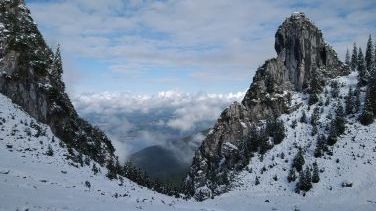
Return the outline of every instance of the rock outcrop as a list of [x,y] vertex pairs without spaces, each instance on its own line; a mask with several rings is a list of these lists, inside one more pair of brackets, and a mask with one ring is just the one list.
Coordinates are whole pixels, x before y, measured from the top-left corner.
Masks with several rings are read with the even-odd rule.
[[341,63],[330,46],[325,43],[321,31],[302,13],[294,13],[282,23],[275,34],[275,49],[278,56],[265,62],[257,71],[250,87],[241,103],[234,103],[224,110],[217,122],[196,153],[185,183],[189,191],[197,200],[202,200],[225,191],[229,182],[229,174],[247,164],[247,157],[244,153],[243,144],[252,127],[261,124],[266,118],[276,118],[282,114],[289,112],[291,92],[309,92],[313,89],[311,85],[316,76],[321,82],[326,78],[331,78],[349,73],[349,68]]
[[84,120],[79,117],[65,92],[64,84],[61,77],[62,73],[62,64],[59,50],[55,53],[48,47],[37,27],[30,15],[30,12],[25,5],[23,0],[2,0],[0,3],[0,93],[5,95],[36,119],[41,122],[48,124],[51,128],[55,135],[65,142],[68,147],[72,148],[81,153],[87,155],[99,163],[104,164],[108,161],[114,159],[114,149],[110,141],[102,131],[93,127]]

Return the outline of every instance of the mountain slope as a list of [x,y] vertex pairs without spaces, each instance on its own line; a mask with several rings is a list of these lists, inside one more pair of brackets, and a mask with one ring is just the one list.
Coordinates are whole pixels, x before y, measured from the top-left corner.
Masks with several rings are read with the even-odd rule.
[[190,165],[182,162],[175,157],[174,152],[163,147],[159,146],[152,146],[144,149],[131,155],[129,159],[136,167],[140,168],[146,172],[151,177],[160,179],[163,182],[170,184],[180,184],[187,172]]
[[234,170],[241,169],[247,165],[249,157],[247,150],[243,145],[248,145],[247,140],[253,128],[258,128],[265,123],[265,119],[274,119],[283,114],[292,112],[297,107],[290,107],[293,92],[305,92],[315,97],[321,92],[326,80],[349,73],[349,68],[339,61],[333,49],[325,43],[321,31],[302,13],[294,13],[281,24],[276,33],[275,47],[278,56],[265,62],[257,71],[250,87],[241,103],[236,102],[224,110],[214,127],[195,154],[191,168],[186,180],[186,185],[189,190],[190,194],[201,200],[220,194],[228,189],[229,178]]
[[[254,175],[245,170],[238,177],[240,185],[233,190],[220,196],[201,202],[190,200],[177,199],[160,194],[141,187],[125,178],[122,180],[108,180],[105,174],[107,169],[99,167],[100,171],[95,176],[92,170],[93,164],[98,164],[91,161],[89,165],[80,166],[65,157],[69,152],[62,142],[52,134],[48,126],[38,122],[11,102],[11,100],[0,94],[0,201],[0,210],[117,210],[148,210],[152,211],[184,210],[188,211],[209,210],[215,211],[234,210],[245,211],[250,210],[291,210],[296,209],[312,211],[317,210],[374,210],[376,206],[376,188],[375,169],[367,163],[368,158],[375,164],[373,149],[376,144],[368,145],[365,151],[361,145],[376,135],[376,124],[366,127],[355,124],[350,130],[356,129],[361,140],[353,142],[350,134],[343,137],[338,141],[346,146],[335,149],[342,167],[338,172],[343,176],[331,177],[336,174],[337,170],[331,171],[329,167],[320,177],[323,181],[335,180],[332,191],[325,185],[316,187],[304,197],[288,190],[294,186],[288,184],[285,179],[287,172],[282,170],[284,162],[277,157],[273,161],[279,164],[264,173],[265,177],[260,180],[260,185],[254,186]],[[287,152],[291,142],[284,142],[274,149],[278,153],[284,150],[287,159],[291,159]],[[353,188],[342,188],[340,182],[350,177],[358,179],[353,179]],[[256,156],[251,162],[255,162],[253,173],[258,171],[264,163],[258,161]],[[327,161],[327,166],[320,162],[320,166],[326,168],[336,164],[334,158]],[[266,164],[273,163],[271,154],[263,159]],[[358,161],[352,162],[351,148],[353,148]],[[54,152],[52,156],[47,155],[49,144]],[[277,171],[279,178],[277,183],[272,178]],[[35,136],[38,132],[38,128],[43,131],[40,136]],[[85,184],[87,180],[90,184],[90,188]]]
[[93,127],[87,122],[79,117],[65,91],[65,86],[62,80],[63,68],[59,49],[54,53],[47,45],[32,18],[29,10],[25,5],[23,0],[2,0],[0,3],[0,92],[11,99],[15,103],[19,105],[28,113],[39,121],[49,125],[55,135],[65,142],[68,146],[75,149],[81,153],[86,155],[103,165],[108,161],[114,159],[114,148],[109,140],[103,132]]

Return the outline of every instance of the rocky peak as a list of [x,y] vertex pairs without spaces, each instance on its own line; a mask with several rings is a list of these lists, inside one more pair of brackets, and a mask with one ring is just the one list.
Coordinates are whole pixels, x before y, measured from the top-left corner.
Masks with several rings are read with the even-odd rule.
[[287,75],[295,90],[301,91],[306,87],[310,77],[313,72],[327,66],[341,66],[341,62],[337,58],[336,54],[331,49],[324,41],[322,33],[305,15],[304,13],[296,12],[286,19],[278,29],[275,36],[275,48],[279,60],[282,61],[287,70]]
[[88,156],[103,165],[114,159],[114,149],[110,141],[103,132],[93,127],[87,122],[79,117],[65,91],[64,84],[60,74],[53,74],[57,72],[60,73],[62,67],[59,55],[53,52],[46,43],[43,38],[32,18],[29,10],[25,5],[23,0],[0,0],[0,93],[6,96],[37,120],[50,126],[54,134],[60,138],[68,147]]
[[247,161],[247,156],[244,152],[244,143],[253,127],[262,125],[265,119],[278,117],[284,113],[290,112],[293,108],[290,104],[290,97],[293,91],[312,92],[311,82],[315,80],[321,82],[326,78],[331,78],[348,73],[348,68],[339,61],[336,54],[329,45],[325,43],[321,31],[302,13],[294,13],[286,19],[278,29],[275,36],[275,47],[278,56],[268,60],[257,70],[252,83],[241,104],[236,102],[224,110],[217,122],[196,153],[188,176],[186,180],[186,184],[191,192],[196,198],[201,200],[221,192],[227,180],[223,178],[235,169],[242,168]]

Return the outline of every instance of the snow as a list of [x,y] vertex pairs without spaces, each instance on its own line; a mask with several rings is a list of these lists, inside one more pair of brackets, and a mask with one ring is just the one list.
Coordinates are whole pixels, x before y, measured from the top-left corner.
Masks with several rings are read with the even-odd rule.
[[227,143],[222,144],[229,149],[235,150],[239,150],[237,149],[239,148],[229,142],[225,142]]
[[[356,123],[356,116],[349,119],[346,132],[342,135],[333,149],[333,156],[314,157],[313,153],[316,143],[316,138],[310,135],[311,125],[298,122],[295,129],[291,128],[292,121],[300,118],[302,110],[306,111],[308,119],[313,111],[314,105],[309,110],[306,104],[307,96],[299,93],[294,93],[292,102],[292,106],[304,103],[291,113],[282,116],[281,120],[285,122],[287,130],[287,138],[281,143],[266,153],[262,160],[257,156],[252,158],[247,170],[242,171],[235,179],[235,187],[229,192],[203,202],[199,202],[169,197],[141,187],[126,179],[120,187],[121,181],[117,180],[110,180],[105,177],[106,170],[100,167],[101,171],[95,176],[91,170],[93,162],[89,166],[75,167],[70,160],[66,159],[67,150],[53,134],[48,126],[39,123],[15,105],[7,98],[0,94],[0,210],[143,210],[200,210],[204,211],[251,210],[376,210],[376,151],[376,123],[366,127]],[[293,158],[298,150],[294,145],[303,147],[306,151],[305,156],[306,164],[311,165],[315,160],[323,171],[320,175],[320,182],[314,185],[312,190],[305,195],[294,193],[295,182],[289,184],[286,178]],[[334,79],[344,84],[340,91],[341,95],[347,95],[348,86],[354,86],[356,74],[351,75]],[[327,123],[326,115],[333,110],[334,99],[320,117],[320,125]],[[49,157],[46,153],[49,146],[53,149],[54,155]],[[352,187],[342,187],[343,182],[352,183]],[[260,184],[255,186],[255,176],[259,176]],[[90,189],[85,185],[86,181],[90,182]],[[266,171],[261,174],[261,170],[265,166]],[[35,137],[39,130],[42,135]],[[38,126],[31,127],[31,122]],[[272,178],[277,175],[277,182]],[[283,151],[284,159],[280,158]]]

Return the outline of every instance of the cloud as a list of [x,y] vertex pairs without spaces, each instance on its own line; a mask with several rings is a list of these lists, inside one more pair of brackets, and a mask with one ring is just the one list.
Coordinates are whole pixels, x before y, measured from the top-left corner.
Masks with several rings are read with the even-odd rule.
[[[266,59],[272,57],[275,53],[273,48],[275,31],[284,18],[296,10],[304,11],[323,31],[329,41],[343,58],[346,48],[351,46],[352,41],[364,42],[367,38],[368,34],[376,30],[375,21],[376,6],[373,0],[336,0],[332,1],[318,0],[307,2],[281,0],[283,1],[259,0],[254,1],[240,0],[177,1],[173,0],[160,1],[140,0],[117,0],[113,1],[99,0],[63,0],[59,1],[30,1],[29,5],[37,22],[49,40],[62,42],[64,54],[104,61],[108,67],[108,75],[114,71],[128,75],[122,79],[128,81],[142,79],[159,69],[185,72],[184,77],[176,78],[176,82],[170,84],[175,87],[184,80],[189,80],[192,84],[196,80],[204,81],[205,86],[222,86],[227,83],[210,83],[214,81],[225,81],[229,82],[235,80],[248,84],[257,67]],[[164,76],[153,75],[155,78]]]
[[246,92],[219,94],[197,93],[193,94],[170,90],[151,95],[140,95],[128,92],[111,92],[75,94],[72,98],[72,102],[80,114],[85,118],[105,131],[114,142],[119,155],[122,159],[137,151],[149,146],[158,145],[171,149],[177,152],[193,155],[193,151],[203,139],[203,136],[198,136],[189,143],[184,144],[173,142],[180,141],[183,137],[198,133],[212,126],[224,108],[234,101],[240,101]]

